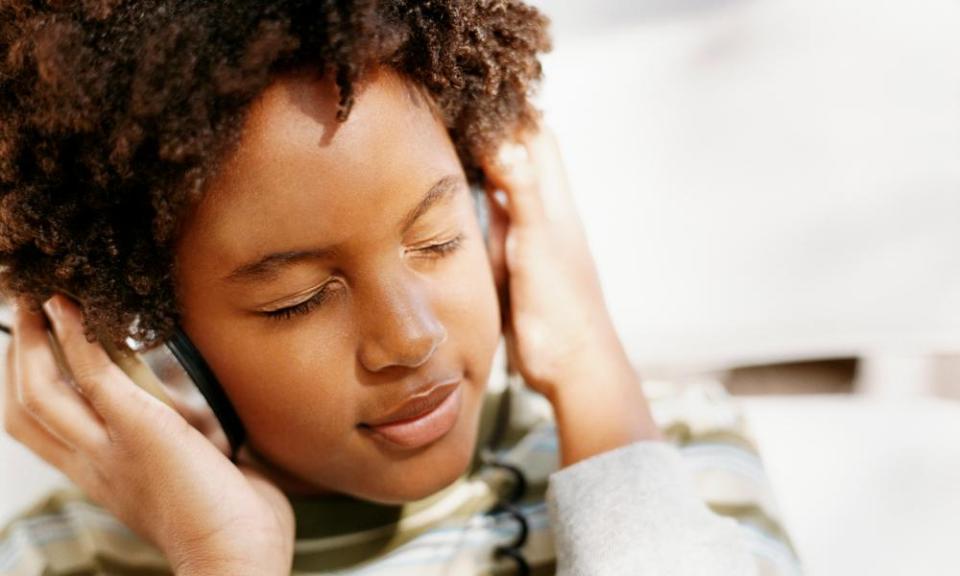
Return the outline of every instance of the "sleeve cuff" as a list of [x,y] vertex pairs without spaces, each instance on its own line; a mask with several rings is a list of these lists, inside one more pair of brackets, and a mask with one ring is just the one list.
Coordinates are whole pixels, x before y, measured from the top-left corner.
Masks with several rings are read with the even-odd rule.
[[630,573],[675,574],[751,575],[755,569],[735,521],[714,515],[698,497],[678,450],[662,442],[645,441],[635,443],[594,456],[551,474],[547,492],[547,507],[554,533],[559,575],[620,575]]

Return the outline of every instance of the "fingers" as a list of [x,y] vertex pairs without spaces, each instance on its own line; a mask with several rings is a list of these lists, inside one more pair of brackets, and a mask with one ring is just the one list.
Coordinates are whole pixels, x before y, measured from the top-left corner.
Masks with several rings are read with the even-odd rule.
[[498,192],[506,196],[504,206],[512,226],[523,229],[541,229],[547,226],[560,231],[579,252],[585,241],[585,236],[573,196],[568,183],[558,142],[551,132],[545,127],[540,127],[537,131],[525,133],[519,141],[502,143],[495,158],[484,165],[484,171],[491,186],[487,191],[492,203],[496,203],[492,195]]
[[511,223],[518,226],[536,225],[545,218],[544,206],[539,188],[539,180],[535,165],[531,162],[530,150],[525,142],[505,142],[501,146],[494,159],[484,167],[484,173],[492,186],[488,188],[488,198],[492,204],[500,205],[500,199],[495,196],[495,190],[502,190],[505,194],[503,206],[508,214]]
[[4,429],[9,436],[22,444],[48,463],[57,468],[64,470],[70,463],[73,450],[41,425],[27,412],[23,409],[18,397],[17,390],[15,362],[15,342],[11,341],[8,345],[6,356],[5,375],[3,390],[4,405],[3,418]]
[[77,389],[104,421],[113,424],[122,423],[130,417],[130,410],[143,403],[144,399],[150,397],[130,381],[120,368],[112,361],[99,343],[88,341],[82,324],[80,308],[67,298],[58,294],[43,304],[59,342]]
[[42,316],[31,312],[24,307],[19,307],[16,313],[13,361],[13,371],[16,394],[14,410],[20,410],[68,447],[89,450],[102,445],[107,439],[106,432],[99,417],[71,385],[58,366]]
[[4,420],[6,432],[9,436],[24,446],[40,458],[66,475],[71,476],[70,468],[73,464],[73,459],[76,453],[73,449],[52,435],[36,421],[25,414],[15,416],[6,415]]

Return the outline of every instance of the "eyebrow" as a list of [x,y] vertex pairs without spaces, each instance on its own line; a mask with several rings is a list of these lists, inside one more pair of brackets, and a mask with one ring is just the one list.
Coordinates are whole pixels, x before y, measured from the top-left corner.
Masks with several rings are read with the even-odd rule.
[[434,206],[443,200],[449,199],[456,192],[462,188],[465,188],[465,181],[461,175],[448,175],[437,181],[428,191],[418,204],[403,217],[400,229],[401,233],[406,232],[422,216]]
[[[241,265],[228,274],[225,278],[228,282],[243,283],[250,283],[263,280],[276,274],[279,269],[306,260],[320,260],[332,258],[338,252],[332,247],[325,248],[284,251],[269,254],[249,263]],[[407,212],[401,220],[400,231],[405,233],[421,217],[440,202],[451,197],[456,192],[466,187],[462,175],[448,175],[437,181],[427,192],[417,205]]]

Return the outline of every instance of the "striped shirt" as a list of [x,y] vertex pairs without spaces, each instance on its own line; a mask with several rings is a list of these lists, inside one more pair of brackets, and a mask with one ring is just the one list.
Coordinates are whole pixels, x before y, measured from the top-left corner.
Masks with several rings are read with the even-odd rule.
[[[403,576],[458,575],[554,574],[557,569],[556,539],[547,508],[548,482],[559,466],[557,437],[550,405],[516,379],[489,390],[482,411],[479,447],[467,472],[452,485],[420,501],[397,506],[381,505],[344,496],[296,497],[292,499],[297,525],[293,575]],[[697,494],[715,514],[732,518],[756,565],[758,575],[799,574],[797,557],[777,518],[773,498],[755,448],[747,436],[742,419],[720,385],[679,386],[658,381],[644,384],[655,418],[669,441],[678,450]],[[77,575],[170,574],[170,568],[161,554],[77,491],[61,490],[47,497],[11,522],[0,534],[0,575]]]

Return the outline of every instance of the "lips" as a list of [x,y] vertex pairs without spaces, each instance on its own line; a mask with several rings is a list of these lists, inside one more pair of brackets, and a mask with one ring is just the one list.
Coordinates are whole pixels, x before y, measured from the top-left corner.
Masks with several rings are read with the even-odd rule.
[[359,429],[393,446],[407,449],[420,447],[438,440],[452,429],[459,415],[462,392],[461,379],[438,384],[426,392],[411,397],[382,417],[360,424]]

